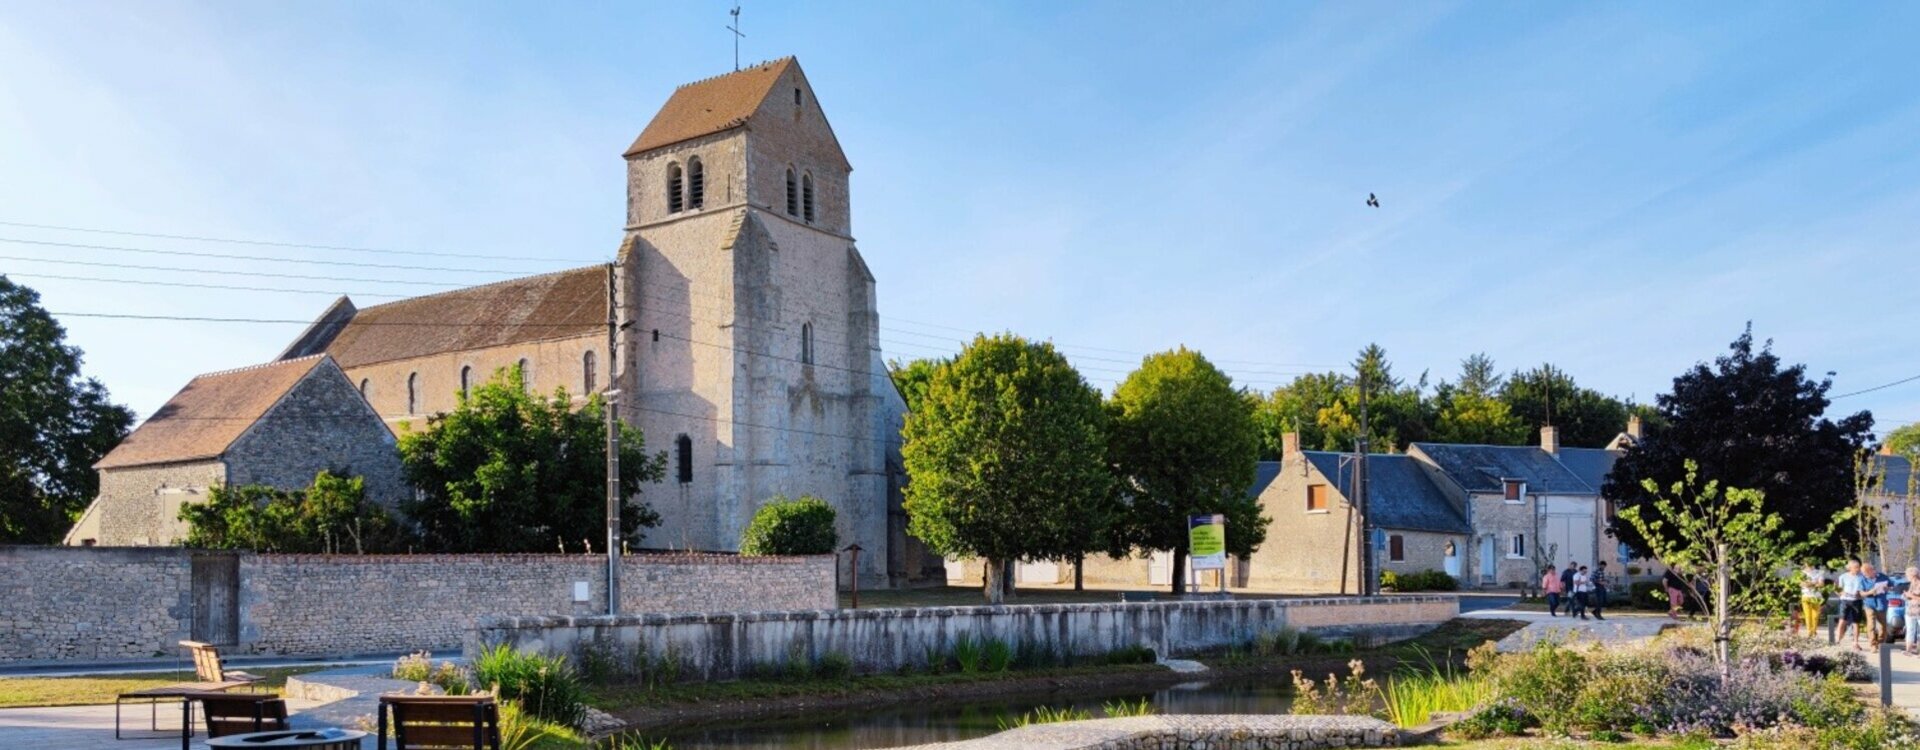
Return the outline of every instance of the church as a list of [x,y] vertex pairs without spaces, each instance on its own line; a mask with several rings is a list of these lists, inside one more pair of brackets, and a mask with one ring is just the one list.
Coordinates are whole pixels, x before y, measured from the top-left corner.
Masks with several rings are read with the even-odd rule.
[[[460,394],[504,368],[520,367],[535,392],[563,387],[574,396],[617,389],[619,416],[644,432],[650,452],[667,452],[666,477],[641,493],[664,520],[637,547],[732,551],[755,510],[775,495],[816,495],[837,507],[841,545],[861,545],[859,580],[865,586],[907,585],[944,576],[939,562],[905,534],[899,436],[906,405],[888,375],[879,344],[875,281],[851,235],[850,165],[801,66],[787,57],[678,87],[628,149],[626,231],[615,262],[523,278],[362,308],[341,297],[280,354],[281,363],[325,357],[394,434],[454,407]],[[166,464],[165,422],[191,418],[191,410],[168,404],[128,437],[156,467]],[[165,532],[124,538],[98,532],[86,538],[101,544],[174,543]],[[96,529],[110,527],[116,500],[103,495],[88,512]],[[196,494],[170,486],[175,505]],[[142,517],[170,517],[149,507]],[[123,460],[101,471],[130,469]],[[320,468],[333,457],[311,457]]]

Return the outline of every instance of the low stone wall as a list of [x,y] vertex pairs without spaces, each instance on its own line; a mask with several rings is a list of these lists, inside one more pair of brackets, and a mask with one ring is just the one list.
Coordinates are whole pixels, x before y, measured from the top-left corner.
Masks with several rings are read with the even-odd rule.
[[857,673],[877,673],[925,667],[929,654],[946,654],[963,634],[977,641],[990,638],[1062,655],[1092,657],[1143,645],[1165,658],[1244,643],[1255,635],[1290,627],[1365,645],[1413,637],[1458,615],[1456,596],[1414,596],[961,607],[822,611],[750,612],[667,615],[503,617],[483,621],[466,642],[467,654],[505,643],[521,650],[583,658],[590,650],[624,665],[646,660],[678,660],[682,674],[710,681],[748,676],[757,667],[777,666],[799,656],[815,662],[832,653],[849,657]]
[[1372,717],[1301,715],[1166,715],[1080,721],[1026,726],[979,739],[915,746],[900,750],[1318,750],[1326,748],[1389,747],[1403,745],[1404,735],[1393,725]]
[[[458,648],[480,618],[500,615],[605,612],[605,558],[583,555],[286,555],[195,552],[178,548],[0,547],[0,663],[135,659],[179,654],[178,640],[198,637],[219,643],[227,653],[330,655]],[[834,557],[741,557],[729,555],[645,554],[624,557],[621,585],[624,611],[662,613],[738,608],[741,604],[780,609],[829,609],[836,606]],[[219,625],[193,620],[221,618]]]

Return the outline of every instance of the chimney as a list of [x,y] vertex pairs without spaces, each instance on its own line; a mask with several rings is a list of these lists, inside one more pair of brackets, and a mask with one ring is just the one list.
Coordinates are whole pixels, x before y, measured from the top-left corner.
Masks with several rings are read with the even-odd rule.
[[1546,425],[1541,428],[1541,441],[1540,445],[1541,449],[1551,454],[1557,454],[1560,445],[1556,426],[1550,425]]
[[1300,445],[1300,434],[1297,432],[1289,431],[1282,434],[1282,461],[1299,454],[1301,452]]
[[1628,437],[1637,442],[1641,440],[1643,436],[1643,423],[1641,417],[1635,413],[1629,416],[1626,428],[1626,433]]

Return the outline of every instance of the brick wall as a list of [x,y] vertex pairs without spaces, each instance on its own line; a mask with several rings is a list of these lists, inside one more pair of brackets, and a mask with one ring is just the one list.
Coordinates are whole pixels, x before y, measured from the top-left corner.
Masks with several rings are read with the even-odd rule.
[[[242,554],[239,561],[239,642],[228,646],[229,652],[313,655],[391,652],[456,647],[479,618],[509,615],[567,616],[605,613],[605,568],[603,558],[583,555],[461,555],[357,556]],[[177,654],[177,642],[191,633],[191,551],[177,548],[144,549],[0,547],[0,599],[9,603],[0,613],[0,663],[73,659],[125,659]],[[751,558],[722,555],[634,555],[624,560],[621,589],[623,612],[658,613],[751,609],[776,610],[832,609],[837,606],[832,556]],[[575,583],[586,583],[586,601],[575,601]]]

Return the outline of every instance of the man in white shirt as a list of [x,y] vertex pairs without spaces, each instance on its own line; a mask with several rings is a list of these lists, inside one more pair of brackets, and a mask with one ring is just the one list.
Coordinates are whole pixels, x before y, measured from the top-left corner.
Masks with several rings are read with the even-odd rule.
[[1849,560],[1846,565],[1846,572],[1838,577],[1837,583],[1841,608],[1841,618],[1836,640],[1844,638],[1849,629],[1853,630],[1854,645],[1855,649],[1860,649],[1861,625],[1866,618],[1862,602],[1863,596],[1869,585],[1866,577],[1861,574],[1861,563],[1856,560]]

